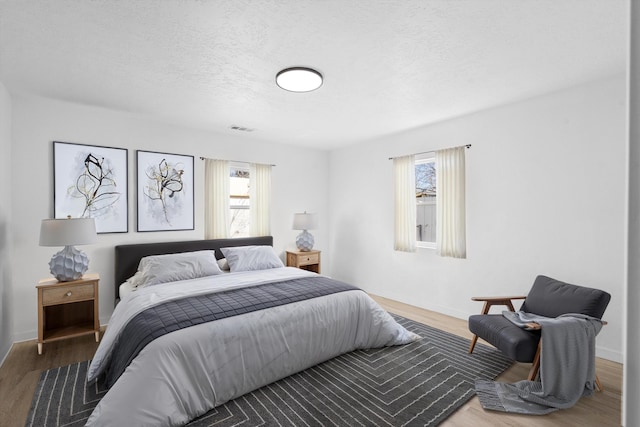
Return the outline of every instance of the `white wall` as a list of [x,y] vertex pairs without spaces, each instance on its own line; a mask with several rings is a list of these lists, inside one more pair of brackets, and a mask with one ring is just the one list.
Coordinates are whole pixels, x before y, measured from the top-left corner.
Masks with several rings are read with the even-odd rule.
[[[118,244],[157,241],[203,239],[204,162],[198,160],[200,156],[216,158],[275,164],[272,175],[272,231],[275,249],[280,253],[295,246],[296,231],[291,229],[293,213],[306,210],[319,213],[320,228],[314,232],[317,249],[326,249],[328,238],[326,219],[328,215],[328,156],[326,152],[260,141],[258,132],[239,137],[179,127],[124,113],[16,94],[13,98],[13,150],[11,158],[14,188],[12,194],[14,268],[13,272],[14,294],[12,301],[14,309],[15,340],[33,339],[36,335],[37,319],[35,286],[39,279],[50,276],[47,263],[56,248],[38,246],[40,220],[53,216],[53,190],[52,141],[59,141],[129,148],[129,234],[102,234],[98,236],[98,244],[80,247],[88,254],[90,261],[89,271],[100,273],[100,316],[102,324],[107,322],[113,309],[113,247]],[[195,231],[135,233],[135,149],[195,155]],[[330,262],[323,258],[323,268],[330,269]]]
[[11,190],[12,186],[11,165],[11,132],[12,108],[10,96],[0,81],[0,184],[0,232],[0,364],[7,354],[13,342],[12,324],[12,303],[11,250],[11,240],[8,233],[11,228]]
[[[605,317],[610,323],[598,337],[598,355],[622,362],[622,345],[625,236],[625,145],[626,85],[624,75],[611,79],[484,111],[332,152],[330,161],[331,247],[332,272],[334,277],[351,282],[372,293],[462,318],[481,311],[480,304],[470,301],[471,296],[526,294],[536,275],[542,274],[572,283],[604,289],[613,295]],[[467,260],[438,257],[433,250],[420,249],[415,253],[394,252],[393,248],[392,163],[389,157],[455,146],[473,144],[467,152]]]

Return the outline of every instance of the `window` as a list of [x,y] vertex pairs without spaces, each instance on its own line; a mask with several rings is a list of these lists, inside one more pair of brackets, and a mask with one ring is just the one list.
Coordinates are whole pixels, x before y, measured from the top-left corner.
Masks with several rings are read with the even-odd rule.
[[266,236],[270,235],[271,170],[273,165],[265,164],[256,164],[214,159],[205,159],[205,239],[215,239],[235,237]]
[[467,145],[438,150],[434,153],[428,153],[393,157],[394,183],[394,249],[398,251],[415,252],[416,247],[434,248],[440,256],[466,258],[465,169],[465,150],[471,146]]
[[436,232],[437,202],[435,157],[434,153],[428,153],[415,156],[415,172],[416,214],[416,243],[417,247],[435,248],[436,240]]
[[238,237],[249,237],[250,233],[250,169],[248,164],[230,164],[230,189],[229,193],[230,197],[229,201],[230,213],[230,227],[229,236],[233,238]]

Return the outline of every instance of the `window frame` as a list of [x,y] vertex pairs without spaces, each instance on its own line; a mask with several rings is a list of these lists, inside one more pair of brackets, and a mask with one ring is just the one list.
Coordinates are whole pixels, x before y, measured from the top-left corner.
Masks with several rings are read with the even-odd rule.
[[[429,152],[416,155],[414,161],[414,165],[417,166],[421,164],[432,163],[434,164],[434,168],[436,175],[436,181],[437,179],[437,170],[435,167],[435,152]],[[420,241],[416,236],[416,247],[426,249],[436,249],[436,238],[433,242],[427,241]],[[418,225],[417,221],[418,219],[417,213],[418,205],[416,197],[416,229]],[[437,194],[436,196],[436,210],[437,208]]]
[[[243,234],[239,235],[233,235],[233,210],[245,210],[249,211],[251,207],[250,189],[246,196],[242,195],[235,195],[231,194],[231,181],[230,181],[229,192],[229,214],[230,218],[228,227],[229,227],[228,233],[230,238],[234,238],[249,237],[251,231],[248,231],[247,235]],[[229,171],[230,179],[233,178],[231,174],[233,170],[237,170],[246,171],[248,175],[246,179],[249,179],[249,189],[251,184],[251,178],[250,176],[251,168],[249,163],[231,162],[229,164]],[[243,199],[248,201],[248,205],[240,205],[231,203],[234,200]],[[250,230],[250,216],[249,218],[249,230]]]

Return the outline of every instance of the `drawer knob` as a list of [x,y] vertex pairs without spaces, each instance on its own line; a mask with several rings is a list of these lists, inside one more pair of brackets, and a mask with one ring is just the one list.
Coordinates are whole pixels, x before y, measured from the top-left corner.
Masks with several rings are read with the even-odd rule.
[[69,291],[66,293],[66,297],[67,295],[68,297],[72,295],[72,293],[73,292]]

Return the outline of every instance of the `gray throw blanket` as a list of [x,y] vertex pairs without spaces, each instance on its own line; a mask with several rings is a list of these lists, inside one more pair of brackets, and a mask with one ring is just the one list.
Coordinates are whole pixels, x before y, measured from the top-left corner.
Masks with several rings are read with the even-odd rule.
[[581,314],[565,314],[554,319],[523,312],[506,312],[502,314],[520,327],[527,328],[526,323],[535,322],[541,325],[542,343],[540,359],[540,382],[530,381],[522,381],[512,384],[508,384],[484,380],[476,380],[475,387],[482,406],[486,409],[526,414],[542,415],[557,410],[571,407],[583,396],[590,396],[595,388],[595,338],[602,327],[602,320]]

